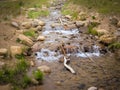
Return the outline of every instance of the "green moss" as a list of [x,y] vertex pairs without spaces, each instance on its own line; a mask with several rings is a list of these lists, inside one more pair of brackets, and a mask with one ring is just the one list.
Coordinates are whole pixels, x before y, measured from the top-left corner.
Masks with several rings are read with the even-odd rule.
[[35,37],[36,35],[34,30],[29,30],[22,33],[26,36]]

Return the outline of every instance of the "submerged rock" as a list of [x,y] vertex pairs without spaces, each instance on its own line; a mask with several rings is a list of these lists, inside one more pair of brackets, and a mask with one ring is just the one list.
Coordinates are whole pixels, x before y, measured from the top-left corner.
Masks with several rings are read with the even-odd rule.
[[39,70],[45,73],[51,73],[51,71],[50,67],[49,67],[45,65],[41,66],[39,66],[38,69]]
[[26,36],[22,34],[21,34],[18,36],[19,37],[17,38],[21,40],[23,44],[25,44],[29,46],[33,45],[33,41],[29,38]]

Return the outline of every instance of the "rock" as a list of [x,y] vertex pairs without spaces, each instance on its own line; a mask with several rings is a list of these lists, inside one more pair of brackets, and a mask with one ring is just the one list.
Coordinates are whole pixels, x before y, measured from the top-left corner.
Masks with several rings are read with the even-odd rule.
[[97,90],[97,87],[93,87],[95,86],[88,88],[88,90]]
[[11,22],[11,25],[16,28],[19,29],[20,29],[20,27],[18,23],[16,22]]
[[38,36],[37,41],[44,41],[45,40],[45,36]]
[[80,12],[78,18],[78,19],[82,21],[86,20],[87,16],[88,15],[84,12]]
[[109,32],[107,30],[103,29],[95,29],[99,35],[109,34]]
[[70,19],[73,17],[69,15],[65,15],[65,18]]
[[36,11],[36,8],[29,8],[28,11]]
[[61,86],[63,84],[59,81],[57,81],[56,84],[57,86]]
[[49,67],[45,65],[38,67],[38,71],[39,70],[45,73],[51,73],[51,71],[50,67]]
[[117,24],[118,27],[120,27],[120,20]]
[[35,29],[37,29],[37,31],[42,31],[42,26],[39,26]]
[[32,23],[32,27],[34,27],[34,28],[38,26],[40,24],[36,21],[33,21]]
[[7,55],[8,54],[8,50],[5,48],[1,48],[0,51],[0,55]]
[[40,26],[45,26],[45,22],[41,21],[38,22]]
[[39,42],[36,43],[31,47],[33,52],[35,52],[40,51],[41,47],[40,48],[41,43]]
[[115,27],[118,23],[118,19],[115,17],[110,17],[110,20],[111,24],[115,25]]
[[34,85],[38,85],[39,83],[36,79],[32,78],[31,80]]
[[31,22],[23,22],[21,25],[26,29],[32,28],[30,27],[32,26]]
[[18,37],[18,39],[20,39],[21,40],[23,44],[25,44],[29,46],[33,45],[33,41],[26,36],[22,34],[21,33]]
[[100,42],[107,44],[110,44],[116,41],[117,37],[112,35],[111,35],[107,34],[109,35],[104,35],[99,38]]
[[82,27],[86,24],[85,23],[84,21],[76,21],[75,24],[77,27],[78,28]]
[[76,29],[77,28],[75,24],[67,25],[66,23],[64,26],[65,30],[69,30]]
[[33,68],[35,66],[35,62],[34,61],[30,61],[30,64]]
[[22,47],[20,46],[11,46],[10,49],[10,54],[13,58],[15,55],[19,55],[23,53]]
[[51,28],[55,28],[55,24],[53,24],[55,23],[51,24]]

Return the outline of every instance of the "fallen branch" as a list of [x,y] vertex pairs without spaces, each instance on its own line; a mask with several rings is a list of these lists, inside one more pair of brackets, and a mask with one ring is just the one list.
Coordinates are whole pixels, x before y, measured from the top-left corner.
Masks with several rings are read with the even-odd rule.
[[68,61],[64,55],[64,65],[67,69],[71,71],[71,73],[75,74],[75,72],[72,67],[71,67],[67,65],[67,61]]
[[64,56],[64,66],[73,74],[77,73],[73,70],[73,68],[68,65],[67,64],[68,60],[66,58],[66,54],[64,49],[62,45],[61,44],[61,48],[63,52]]

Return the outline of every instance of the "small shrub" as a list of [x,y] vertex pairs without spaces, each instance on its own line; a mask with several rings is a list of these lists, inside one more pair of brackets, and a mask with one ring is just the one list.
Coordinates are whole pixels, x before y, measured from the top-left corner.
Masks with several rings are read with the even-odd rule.
[[26,36],[35,37],[36,35],[34,30],[29,30],[22,33]]
[[43,73],[39,70],[37,70],[33,72],[33,75],[36,80],[40,82],[43,80]]

